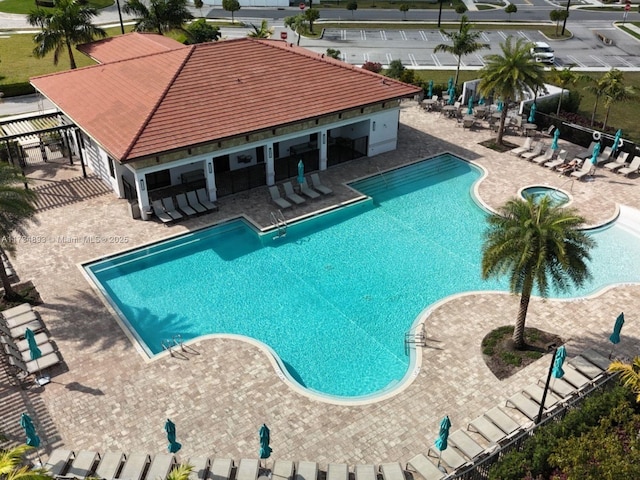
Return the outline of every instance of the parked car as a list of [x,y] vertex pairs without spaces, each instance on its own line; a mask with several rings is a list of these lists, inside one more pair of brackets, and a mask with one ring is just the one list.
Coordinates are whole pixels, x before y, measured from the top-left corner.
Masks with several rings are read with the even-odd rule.
[[555,62],[554,50],[545,42],[534,42],[531,48],[531,54],[534,58],[536,62],[552,64]]

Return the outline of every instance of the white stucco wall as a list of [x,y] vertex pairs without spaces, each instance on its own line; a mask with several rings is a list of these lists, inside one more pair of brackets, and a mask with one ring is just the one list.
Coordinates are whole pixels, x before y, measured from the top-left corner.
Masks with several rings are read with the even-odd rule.
[[391,110],[383,111],[372,117],[368,124],[369,128],[369,142],[367,155],[371,156],[395,150],[397,146],[397,134],[399,123],[399,108]]

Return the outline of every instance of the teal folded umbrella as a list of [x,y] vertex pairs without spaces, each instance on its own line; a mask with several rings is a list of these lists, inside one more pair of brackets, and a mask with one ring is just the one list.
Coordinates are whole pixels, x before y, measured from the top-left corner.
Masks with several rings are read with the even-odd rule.
[[600,151],[601,145],[600,143],[596,143],[596,144],[594,147],[592,155],[591,160],[590,160],[593,165],[597,165],[597,161]]
[[433,94],[433,80],[430,80],[428,84],[428,88],[427,95],[428,98],[432,98]]
[[20,421],[20,425],[24,430],[27,438],[26,443],[28,445],[35,448],[39,447],[40,443],[40,439],[36,432],[35,427],[29,415],[25,413],[22,413]]
[[468,115],[472,115],[473,113],[473,96],[470,96],[468,102],[468,106],[467,113]]
[[265,423],[259,428],[260,448],[259,454],[261,459],[265,459],[269,458],[272,452],[270,445],[270,432]]
[[620,334],[622,327],[624,323],[624,315],[622,312],[617,318],[614,327],[613,332],[610,336],[609,339],[614,345],[620,343]]
[[552,374],[554,378],[562,378],[564,375],[564,371],[562,367],[566,357],[566,350],[564,346],[562,346],[557,349],[555,353],[554,364]]
[[167,419],[164,427],[167,434],[168,444],[168,451],[171,453],[176,453],[180,450],[182,445],[176,441],[176,429],[175,425],[171,420]]
[[530,113],[528,118],[528,122],[531,123],[535,123],[536,109],[537,108],[535,103],[532,103],[530,110]]
[[560,134],[560,132],[559,128],[556,128],[554,132],[553,140],[550,148],[553,150],[557,150],[559,147],[558,143]]
[[621,129],[618,129],[614,138],[612,148],[611,146],[612,154],[616,152],[620,146],[622,133]]
[[305,168],[302,159],[299,161],[297,166],[298,172],[297,180],[299,184],[305,183],[304,182],[304,174]]

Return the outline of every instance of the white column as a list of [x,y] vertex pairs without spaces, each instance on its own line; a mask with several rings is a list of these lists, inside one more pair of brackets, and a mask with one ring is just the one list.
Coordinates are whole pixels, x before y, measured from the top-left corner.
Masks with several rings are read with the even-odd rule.
[[210,201],[215,202],[217,199],[217,191],[215,181],[215,173],[213,167],[213,159],[208,159],[205,161],[206,165],[205,167],[206,187]]
[[266,172],[266,182],[269,187],[275,185],[275,176],[274,155],[273,142],[270,142],[265,145],[265,156],[266,160],[265,164]]
[[137,197],[141,215],[142,220],[149,220],[150,218],[149,211],[150,213],[150,205],[147,188],[145,174],[143,173],[135,172],[135,178]]
[[326,129],[319,133],[320,140],[319,159],[319,170],[327,170],[327,143],[328,133]]

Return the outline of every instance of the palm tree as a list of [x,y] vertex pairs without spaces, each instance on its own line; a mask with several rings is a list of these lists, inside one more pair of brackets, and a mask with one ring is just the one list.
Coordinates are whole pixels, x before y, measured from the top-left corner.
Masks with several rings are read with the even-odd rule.
[[625,387],[629,388],[632,392],[637,394],[636,402],[640,403],[640,356],[636,356],[632,363],[628,364],[620,361],[614,361],[610,364],[609,369],[610,372],[620,372],[620,377]]
[[580,76],[575,73],[571,71],[572,66],[569,66],[560,70],[553,68],[551,73],[551,77],[554,82],[558,84],[562,90],[559,98],[556,115],[559,115],[560,113],[564,92],[570,86],[575,86],[580,78]]
[[284,21],[284,25],[292,29],[297,35],[297,44],[299,47],[301,37],[301,33],[304,29],[306,22],[305,18],[303,14],[299,14],[294,16],[289,17],[285,17]]
[[522,349],[524,345],[524,329],[529,302],[534,287],[544,299],[548,294],[550,286],[559,291],[566,291],[571,285],[580,286],[591,277],[586,263],[590,258],[589,251],[596,243],[578,227],[586,222],[575,210],[553,206],[548,196],[536,202],[530,196],[527,200],[513,199],[500,208],[498,213],[488,216],[488,226],[482,251],[482,274],[483,280],[508,275],[510,291],[521,295],[520,304],[513,335],[514,348]]
[[[34,216],[36,195],[34,191],[18,186],[18,182],[24,182],[24,177],[19,170],[6,164],[0,164],[0,253],[7,253],[11,254],[15,253],[16,243],[13,239],[15,234],[26,236],[26,226]],[[4,263],[0,261],[0,280],[4,289],[6,299],[11,300],[16,299],[17,295],[14,291],[5,269]]]
[[186,6],[186,0],[150,0],[148,5],[142,0],[126,0],[124,4],[123,9],[126,13],[138,16],[134,30],[140,32],[156,32],[161,35],[171,30],[179,30],[184,31],[183,24],[194,18]]
[[604,95],[606,87],[606,80],[604,77],[596,78],[591,77],[587,75],[583,75],[583,79],[588,82],[588,85],[583,88],[596,96],[593,109],[591,119],[590,125],[593,126],[595,122],[595,118],[600,98]]
[[274,31],[274,27],[269,27],[266,19],[263,19],[261,23],[260,27],[258,27],[253,24],[251,24],[253,31],[250,31],[247,36],[253,38],[262,39],[266,39],[270,38]]
[[506,108],[509,102],[518,99],[526,89],[536,91],[544,86],[544,68],[535,61],[530,52],[530,43],[520,37],[512,44],[512,37],[508,37],[504,43],[499,44],[503,54],[492,54],[484,57],[486,63],[479,73],[480,79],[479,90],[481,95],[487,97],[495,94],[505,105],[502,111],[496,141],[499,145],[503,143],[504,126],[508,108]]
[[26,465],[22,465],[23,455],[33,448],[25,444],[20,446],[7,450],[0,449],[0,479],[5,480],[51,480],[52,478],[44,469],[32,469]]
[[167,475],[166,480],[188,480],[189,476],[192,471],[194,467],[188,464],[180,464],[172,469],[168,476]]
[[44,9],[39,7],[27,14],[27,20],[30,25],[41,28],[41,32],[34,35],[34,41],[37,45],[33,51],[35,57],[42,58],[50,52],[54,53],[53,62],[57,66],[61,52],[66,48],[70,61],[70,68],[75,70],[76,66],[72,47],[78,44],[91,42],[97,37],[106,37],[106,32],[102,29],[91,24],[92,18],[98,15],[98,11],[77,0],[54,0],[53,9]]
[[603,124],[603,130],[606,129],[610,111],[612,104],[633,99],[636,96],[633,87],[624,85],[624,75],[622,71],[616,69],[612,69],[603,76],[605,86],[604,91],[606,112]]
[[471,54],[481,49],[489,48],[488,44],[477,42],[483,33],[479,31],[475,32],[471,32],[473,25],[468,20],[467,15],[462,15],[460,23],[460,27],[458,32],[449,32],[441,30],[442,34],[452,41],[452,45],[446,44],[439,44],[434,49],[434,53],[442,51],[454,55],[457,59],[457,66],[454,84],[456,87],[458,82],[461,60],[463,56]]

